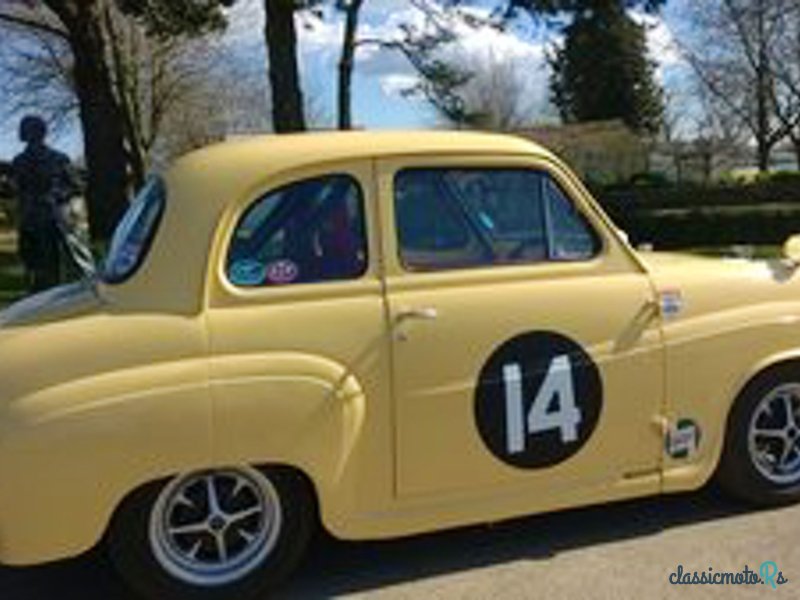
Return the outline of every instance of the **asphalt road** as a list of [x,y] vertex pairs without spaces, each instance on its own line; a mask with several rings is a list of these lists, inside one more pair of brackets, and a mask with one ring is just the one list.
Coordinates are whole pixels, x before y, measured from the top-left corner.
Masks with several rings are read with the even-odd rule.
[[[316,542],[305,565],[280,594],[280,598],[372,597],[384,599],[517,598],[601,599],[650,598],[800,599],[800,506],[758,512],[718,498],[711,490],[695,494],[646,500],[539,516],[483,527],[475,527],[389,542],[345,543],[322,537]],[[0,569],[0,600],[129,600],[99,551],[75,560],[33,569]],[[671,586],[667,579],[680,563],[689,571],[741,571],[746,565],[757,570],[762,561],[775,560],[788,582],[774,591],[767,586]]]

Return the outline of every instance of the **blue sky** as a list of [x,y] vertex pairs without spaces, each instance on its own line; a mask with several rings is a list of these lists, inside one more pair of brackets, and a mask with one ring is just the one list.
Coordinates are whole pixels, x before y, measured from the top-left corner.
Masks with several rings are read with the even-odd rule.
[[[359,52],[354,86],[354,119],[358,125],[370,128],[408,128],[436,126],[436,113],[422,101],[404,97],[400,91],[413,82],[413,73],[403,57],[395,52],[366,47]],[[544,59],[545,38],[534,31],[503,33],[488,29],[476,33],[465,30],[454,52],[468,61],[511,61],[524,80],[533,122],[552,119],[553,111],[547,104],[547,71]],[[327,20],[322,22],[305,19],[299,26],[302,69],[306,94],[312,97],[316,111],[332,118],[335,95],[335,80],[341,34],[341,23]],[[261,0],[241,0],[233,12],[227,38],[227,45],[235,59],[244,63],[252,77],[263,77],[266,69],[262,35],[263,20]],[[661,18],[651,19],[650,44],[653,57],[659,64],[658,76],[668,88],[679,93],[686,80],[686,68],[681,62],[672,40],[672,32],[680,21],[681,5],[690,0],[672,0]],[[398,24],[409,21],[419,22],[420,17],[406,0],[367,0],[363,16],[361,34],[368,37],[385,39],[397,35]],[[16,122],[0,123],[0,159],[7,159],[21,148],[16,139]],[[51,142],[76,157],[82,153],[80,137],[73,128],[55,137]]]

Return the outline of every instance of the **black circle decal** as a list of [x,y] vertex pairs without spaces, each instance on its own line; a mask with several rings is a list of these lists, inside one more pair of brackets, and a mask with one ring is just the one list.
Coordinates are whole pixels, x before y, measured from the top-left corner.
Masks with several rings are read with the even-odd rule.
[[522,468],[533,469],[553,466],[575,455],[591,436],[599,420],[603,399],[602,381],[597,367],[585,350],[573,340],[553,332],[532,332],[520,335],[506,342],[496,349],[481,371],[475,396],[475,418],[481,438],[494,455],[505,463]]

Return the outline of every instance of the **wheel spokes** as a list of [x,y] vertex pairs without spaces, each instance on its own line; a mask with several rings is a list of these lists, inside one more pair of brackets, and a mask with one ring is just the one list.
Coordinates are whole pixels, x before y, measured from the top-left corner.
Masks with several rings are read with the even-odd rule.
[[193,560],[197,560],[198,555],[203,545],[202,540],[198,540],[187,553],[188,557]]
[[754,466],[770,482],[780,485],[797,482],[800,478],[800,420],[797,413],[800,408],[800,384],[791,383],[779,386],[762,398],[753,411],[748,432],[750,455]]
[[788,470],[787,465],[789,464],[789,460],[792,455],[797,453],[797,449],[795,444],[788,441],[784,441],[784,447],[777,465],[779,469],[784,470]]
[[797,424],[795,416],[792,398],[791,394],[785,394],[783,397],[784,403],[784,407],[786,414],[786,427],[791,429],[797,428]]
[[218,494],[215,483],[215,477],[212,475],[207,475],[205,479],[209,511],[211,515],[216,515],[221,513],[221,509]]
[[785,433],[783,429],[759,428],[753,430],[753,436],[760,437],[776,439],[785,440]]
[[172,526],[168,528],[168,532],[173,536],[180,535],[208,533],[210,533],[207,521],[205,520],[201,522],[177,526]]
[[[245,543],[245,548],[251,544],[258,538],[259,532],[265,525],[260,522],[258,527],[242,527],[243,522],[264,512],[263,508],[256,498],[254,505],[231,512],[224,506],[232,504],[235,499],[247,491],[253,492],[252,484],[245,478],[239,475],[224,477],[229,481],[221,481],[222,477],[215,474],[208,474],[199,479],[205,498],[205,509],[198,518],[189,523],[167,524],[166,531],[173,538],[190,535],[204,536],[185,553],[190,560],[211,563],[225,564],[243,549],[235,550],[235,545],[227,535],[229,531],[240,536]],[[187,492],[195,484],[191,484],[175,495],[174,508],[184,507],[196,510],[204,503],[193,499]],[[212,554],[200,559],[204,539],[212,545],[208,547]],[[228,484],[232,479],[233,485]],[[215,554],[216,560],[211,559]]]
[[214,535],[216,544],[218,556],[221,563],[224,563],[228,561],[228,557],[229,555],[227,545],[224,538],[225,538],[224,533],[217,533]]
[[259,506],[255,506],[248,509],[243,510],[233,513],[227,515],[229,523],[238,523],[247,519],[251,517],[262,513],[262,508]]
[[176,505],[180,505],[185,506],[192,509],[196,508],[195,502],[187,496],[185,490],[176,496],[175,501]]
[[268,478],[258,471],[246,467],[201,472],[177,479],[165,487],[151,514],[150,542],[156,559],[167,571],[181,580],[202,585],[217,585],[240,578],[262,562],[276,544],[282,523],[279,494]]

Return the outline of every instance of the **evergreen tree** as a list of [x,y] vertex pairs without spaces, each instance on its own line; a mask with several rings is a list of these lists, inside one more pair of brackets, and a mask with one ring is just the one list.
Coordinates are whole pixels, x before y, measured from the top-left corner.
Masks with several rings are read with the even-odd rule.
[[637,23],[627,11],[633,8],[641,8],[649,12],[657,11],[667,0],[511,0],[509,15],[521,9],[537,15],[560,13],[567,13],[573,18],[564,29],[564,43],[549,57],[552,69],[551,88],[552,99],[565,122],[579,122],[599,120],[620,119],[637,132],[654,133],[660,128],[663,111],[663,92],[654,75],[656,66],[648,56],[646,26]]

